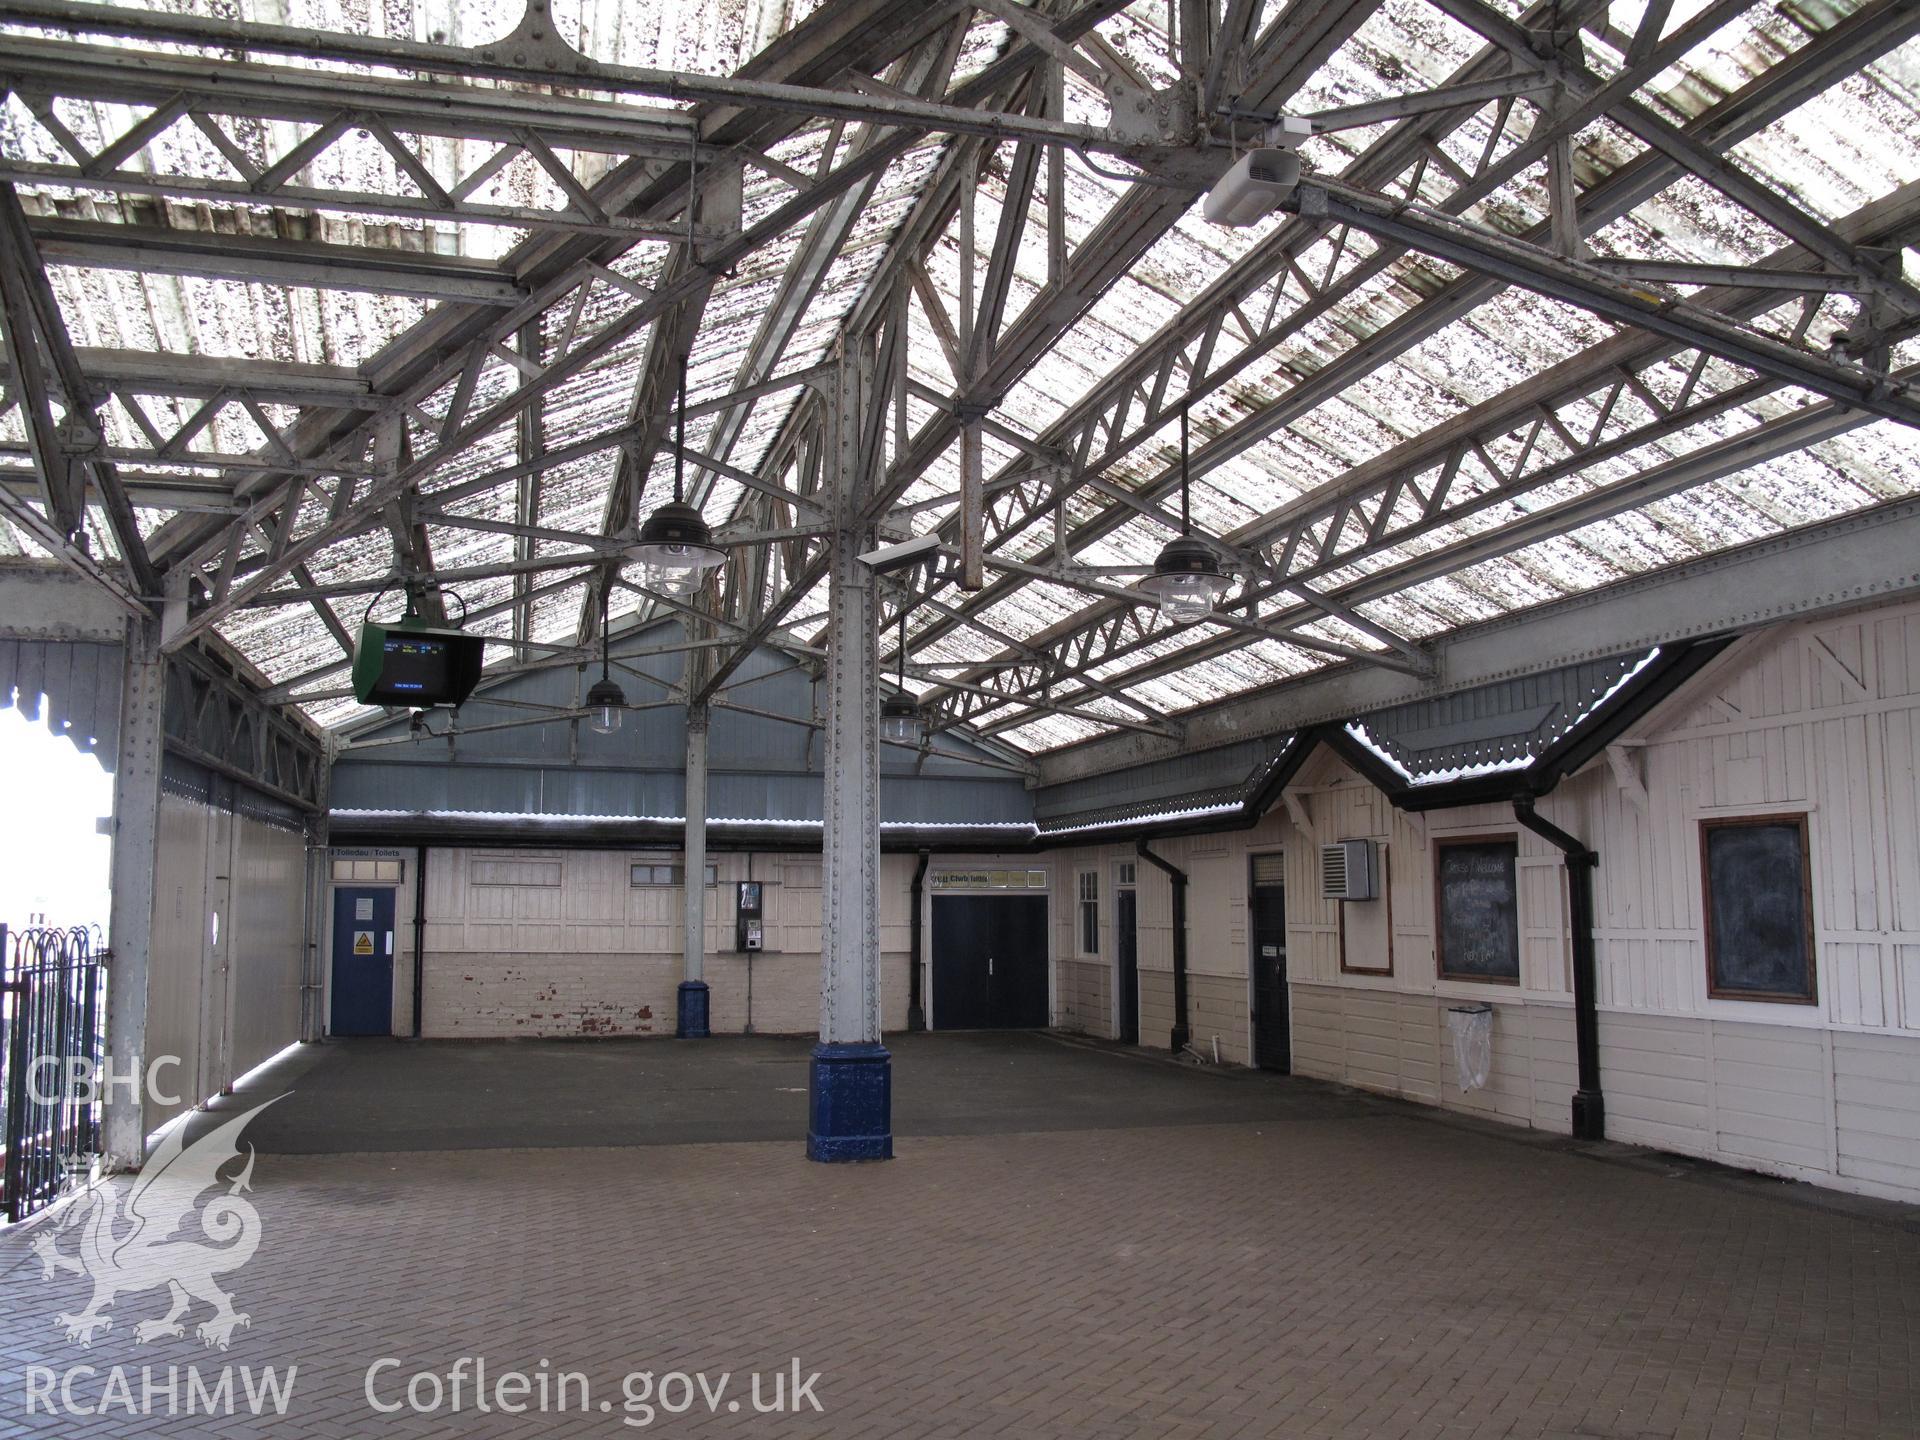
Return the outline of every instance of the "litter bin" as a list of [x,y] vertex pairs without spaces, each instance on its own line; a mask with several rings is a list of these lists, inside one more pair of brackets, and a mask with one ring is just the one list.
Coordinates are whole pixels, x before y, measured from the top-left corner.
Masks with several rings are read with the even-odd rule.
[[1491,1060],[1491,1030],[1494,1008],[1489,1004],[1482,1003],[1449,1008],[1447,1019],[1454,1045],[1457,1074],[1462,1093],[1484,1087],[1489,1076]]

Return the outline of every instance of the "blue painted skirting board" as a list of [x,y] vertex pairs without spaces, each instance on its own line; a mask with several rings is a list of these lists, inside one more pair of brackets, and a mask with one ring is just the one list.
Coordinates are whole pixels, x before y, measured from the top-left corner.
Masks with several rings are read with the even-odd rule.
[[681,1038],[708,1038],[710,1034],[709,1025],[709,986],[703,981],[685,981],[678,986],[676,1037]]
[[835,1162],[891,1159],[892,1155],[890,1053],[880,1044],[822,1044],[813,1048],[810,1068],[808,1158],[818,1161]]

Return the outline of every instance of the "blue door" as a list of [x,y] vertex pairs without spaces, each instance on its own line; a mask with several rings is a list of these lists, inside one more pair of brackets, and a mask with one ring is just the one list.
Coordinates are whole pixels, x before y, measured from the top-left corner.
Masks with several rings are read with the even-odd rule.
[[395,891],[388,887],[341,887],[334,892],[330,1033],[337,1036],[391,1035],[392,1028],[392,973],[394,946]]

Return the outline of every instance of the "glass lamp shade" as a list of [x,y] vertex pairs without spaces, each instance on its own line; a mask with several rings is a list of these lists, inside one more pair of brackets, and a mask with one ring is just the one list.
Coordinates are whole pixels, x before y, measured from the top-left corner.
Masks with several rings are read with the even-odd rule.
[[627,705],[626,697],[618,683],[606,678],[594,683],[585,700],[591,727],[599,734],[612,734],[620,728],[623,712]]
[[707,571],[722,563],[726,552],[712,545],[709,527],[692,506],[675,502],[661,506],[649,515],[629,553],[644,566],[644,584],[660,594],[675,597],[690,595],[699,588]]
[[925,714],[916,704],[903,700],[889,700],[881,703],[880,732],[882,740],[898,744],[917,746],[925,739],[928,732]]
[[1230,587],[1232,581],[1221,572],[1218,561],[1208,547],[1186,536],[1167,543],[1157,559],[1154,573],[1139,583],[1141,588],[1159,599],[1162,614],[1172,622],[1185,623],[1202,619],[1214,608]]
[[657,563],[649,563],[643,568],[642,582],[645,587],[661,595],[673,598],[684,598],[698,591],[705,569],[669,560]]

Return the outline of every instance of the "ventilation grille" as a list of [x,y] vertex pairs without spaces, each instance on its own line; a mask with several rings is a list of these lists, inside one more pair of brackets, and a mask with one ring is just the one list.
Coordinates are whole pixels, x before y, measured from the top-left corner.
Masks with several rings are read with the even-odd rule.
[[1293,186],[1299,183],[1302,172],[1302,162],[1296,154],[1282,149],[1267,149],[1251,152],[1247,175],[1250,181],[1269,186]]
[[1374,898],[1373,842],[1366,840],[1349,840],[1322,847],[1321,853],[1322,897],[1341,900],[1365,900]]

